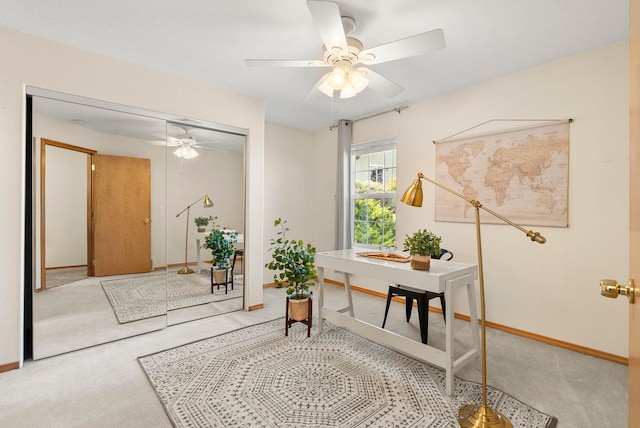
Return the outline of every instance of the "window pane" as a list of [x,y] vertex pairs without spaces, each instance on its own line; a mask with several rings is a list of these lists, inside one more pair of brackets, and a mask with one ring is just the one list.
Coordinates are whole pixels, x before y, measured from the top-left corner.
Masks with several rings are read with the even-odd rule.
[[364,171],[368,171],[369,167],[369,156],[367,155],[357,155],[355,159],[355,171],[358,172]]
[[385,152],[385,158],[384,156],[385,161],[384,166],[387,167],[396,167],[396,151],[394,150],[389,150]]
[[362,221],[366,221],[368,218],[368,211],[366,199],[356,199],[354,202],[354,218],[356,222]]
[[355,221],[354,228],[354,243],[361,244],[367,244],[367,231],[368,229],[366,221]]
[[382,221],[376,221],[370,223],[368,234],[368,245],[381,246],[383,245],[383,236]]
[[394,193],[396,190],[396,168],[384,168],[384,186],[383,193]]
[[375,152],[377,153],[373,153],[369,154],[370,158],[370,164],[375,165],[373,164],[378,165],[382,167],[384,167],[385,163],[385,153],[387,152]]
[[354,194],[363,194],[370,193],[369,186],[369,170],[362,172],[356,172]]

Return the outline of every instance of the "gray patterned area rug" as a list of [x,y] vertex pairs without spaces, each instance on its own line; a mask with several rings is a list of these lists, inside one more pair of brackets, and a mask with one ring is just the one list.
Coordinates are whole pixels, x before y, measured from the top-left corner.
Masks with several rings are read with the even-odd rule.
[[[445,372],[420,362],[358,336],[344,329],[328,325],[323,334],[306,338],[306,327],[296,324],[290,331],[289,337],[284,337],[284,319],[279,319],[139,358],[140,363],[163,404],[173,424],[177,427],[456,427],[457,409],[465,404],[481,403],[481,385],[455,378],[455,393],[450,397],[445,394]],[[558,420],[526,405],[498,390],[488,388],[488,405],[508,417],[515,427],[540,428],[554,428]]]
[[210,273],[204,275],[197,273],[181,275],[174,272],[166,274],[152,275],[113,280],[106,280],[101,282],[103,289],[109,300],[118,320],[121,324],[166,314],[166,310],[171,310],[210,303],[235,298],[241,298],[243,294],[242,279],[236,279],[234,283],[234,289],[229,285],[227,295],[222,285],[219,289],[214,287],[211,294]]

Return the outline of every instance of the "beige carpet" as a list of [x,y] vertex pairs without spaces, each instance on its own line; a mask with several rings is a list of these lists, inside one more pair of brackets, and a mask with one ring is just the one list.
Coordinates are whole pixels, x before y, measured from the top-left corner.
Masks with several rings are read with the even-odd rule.
[[87,269],[86,265],[81,267],[77,267],[56,269],[46,269],[46,288],[52,288],[71,283],[87,278]]

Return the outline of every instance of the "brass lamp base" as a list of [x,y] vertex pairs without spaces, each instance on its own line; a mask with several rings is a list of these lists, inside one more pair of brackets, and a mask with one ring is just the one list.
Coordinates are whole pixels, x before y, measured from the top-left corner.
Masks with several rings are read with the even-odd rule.
[[194,272],[193,270],[186,266],[183,267],[183,268],[176,272],[179,274],[190,274]]
[[487,406],[472,404],[461,406],[458,412],[458,423],[463,428],[495,427],[506,428],[513,428],[513,426],[509,420],[503,415]]

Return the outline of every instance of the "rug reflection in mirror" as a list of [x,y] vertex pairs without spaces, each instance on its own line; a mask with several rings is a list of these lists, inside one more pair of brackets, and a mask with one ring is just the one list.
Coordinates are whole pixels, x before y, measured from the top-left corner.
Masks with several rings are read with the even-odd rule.
[[180,275],[174,272],[166,274],[151,275],[112,280],[107,280],[100,282],[112,306],[118,320],[121,324],[166,314],[166,310],[172,310],[235,298],[242,298],[243,292],[242,277],[235,277],[233,291],[229,285],[226,295],[223,286],[218,289],[214,287],[211,293],[210,273],[203,274],[195,273],[187,275]]

